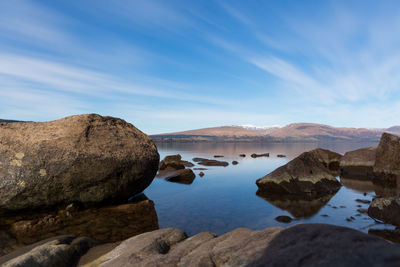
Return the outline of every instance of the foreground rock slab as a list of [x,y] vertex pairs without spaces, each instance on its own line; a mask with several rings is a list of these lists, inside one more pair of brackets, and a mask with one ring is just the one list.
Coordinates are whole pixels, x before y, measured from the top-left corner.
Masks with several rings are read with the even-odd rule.
[[267,175],[257,180],[256,183],[260,190],[263,194],[278,195],[290,194],[318,196],[336,193],[341,185],[331,173],[329,169],[323,164],[319,157],[317,157],[315,153],[311,151],[312,152],[305,152],[285,165],[280,167]]
[[394,183],[400,178],[400,137],[388,133],[384,133],[381,138],[378,146],[376,152],[376,157],[375,164],[373,170],[375,177],[374,179],[377,181],[389,182]]
[[60,120],[40,123],[0,123],[0,211],[14,211],[64,205],[74,202],[78,202],[89,205],[102,202],[124,200],[135,194],[144,190],[152,181],[157,171],[159,156],[156,147],[151,139],[132,125],[120,119],[93,114],[68,117]]
[[377,198],[373,200],[373,201],[368,209],[368,215],[373,218],[383,222],[398,226],[400,226],[400,197],[389,197],[387,198]]
[[373,168],[375,163],[376,153],[376,148],[372,147],[367,147],[369,148],[364,148],[348,152],[344,155],[340,161],[341,177],[356,179],[354,178],[370,180],[373,178]]
[[211,233],[204,232],[188,238],[183,231],[171,228],[163,229],[147,233],[128,239],[111,251],[85,266],[221,266],[400,266],[400,246],[388,242],[380,238],[351,229],[337,226],[321,224],[299,224],[288,228],[275,227],[257,231],[240,228],[218,237]]
[[48,267],[52,266],[63,267],[75,266],[80,258],[90,248],[97,244],[89,238],[83,237],[77,238],[73,236],[67,235],[65,236],[61,236],[42,241],[27,247],[23,248],[0,258],[0,265],[3,267],[40,267]]

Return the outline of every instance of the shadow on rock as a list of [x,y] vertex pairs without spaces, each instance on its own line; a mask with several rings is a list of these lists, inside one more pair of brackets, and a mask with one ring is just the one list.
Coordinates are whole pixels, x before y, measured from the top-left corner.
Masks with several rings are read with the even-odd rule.
[[260,189],[256,193],[257,196],[265,200],[271,204],[283,210],[288,211],[291,215],[297,219],[304,218],[309,218],[313,216],[318,213],[320,209],[324,207],[335,194],[330,194],[319,197],[303,196],[283,195],[270,195],[263,193]]

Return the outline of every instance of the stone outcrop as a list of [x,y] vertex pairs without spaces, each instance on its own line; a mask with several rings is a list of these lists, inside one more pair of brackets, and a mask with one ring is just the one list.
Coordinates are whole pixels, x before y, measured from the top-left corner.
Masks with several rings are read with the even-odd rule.
[[383,222],[398,226],[400,226],[400,197],[389,197],[387,198],[377,198],[373,200],[369,208],[368,209],[368,215],[373,218]]
[[39,242],[30,246],[22,248],[0,258],[0,265],[4,267],[31,266],[33,267],[38,266],[48,267],[47,266],[67,267],[76,265],[79,259],[89,248],[93,247],[96,243],[89,238],[83,237],[77,238],[70,235],[60,236]]
[[373,170],[375,176],[374,180],[381,181],[396,182],[400,177],[400,137],[388,133],[384,133],[381,138],[378,146],[376,152],[376,157],[375,164]]
[[373,177],[373,167],[375,163],[376,152],[376,148],[372,147],[364,148],[348,152],[344,155],[340,161],[340,166],[341,176],[346,178],[359,179],[364,179],[371,180]]
[[262,178],[258,179],[256,183],[260,191],[264,194],[281,196],[286,194],[297,195],[309,195],[317,197],[323,195],[332,194],[338,191],[341,185],[328,169],[316,155],[316,153],[312,152],[305,152],[285,165],[280,167]]
[[309,152],[314,154],[324,165],[327,168],[331,171],[336,175],[338,174],[339,170],[339,163],[342,157],[342,155],[338,153],[329,150],[318,148],[311,151]]
[[124,200],[144,190],[152,181],[157,171],[159,156],[156,147],[151,139],[132,125],[120,119],[93,114],[68,117],[60,120],[40,123],[0,123],[0,211],[16,211],[24,209],[48,208],[58,205],[65,205],[75,201],[87,205]]
[[373,236],[348,228],[330,225],[318,224],[299,224],[287,228],[275,227],[257,231],[241,228],[235,230],[218,237],[211,233],[204,232],[188,238],[182,230],[168,228],[138,235],[123,242],[114,249],[84,266],[214,266],[398,266],[400,262],[400,246],[388,242],[380,238]]

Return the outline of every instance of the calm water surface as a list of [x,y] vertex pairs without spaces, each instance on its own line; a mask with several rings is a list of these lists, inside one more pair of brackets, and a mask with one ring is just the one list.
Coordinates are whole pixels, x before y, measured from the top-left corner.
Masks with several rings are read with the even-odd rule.
[[[215,155],[225,155],[218,160],[227,161],[231,164],[227,167],[206,167],[205,176],[200,178],[197,174],[201,171],[195,171],[196,177],[192,184],[188,185],[170,182],[163,179],[155,178],[152,184],[145,191],[146,196],[155,202],[160,228],[173,227],[182,229],[190,235],[205,231],[221,234],[239,227],[244,227],[254,229],[262,229],[272,226],[290,225],[277,222],[274,218],[280,215],[288,215],[297,219],[290,224],[300,223],[327,223],[351,227],[366,232],[372,227],[376,229],[392,228],[391,226],[377,223],[367,215],[358,215],[357,209],[361,208],[367,209],[369,204],[364,204],[354,201],[358,199],[364,199],[371,200],[378,190],[370,182],[347,179],[342,181],[343,186],[336,194],[312,201],[292,201],[285,199],[267,201],[256,195],[257,187],[255,183],[257,179],[267,174],[305,151],[319,147],[328,149],[343,154],[347,151],[370,146],[376,146],[378,143],[328,143],[278,144],[226,143],[189,143],[185,144],[157,144],[161,159],[168,155],[181,154],[183,159],[191,161],[193,157],[202,157],[211,158]],[[269,152],[271,157],[251,158],[249,154]],[[356,220],[349,222],[345,220],[352,215]],[[287,158],[278,158],[276,154],[286,154]],[[231,165],[232,160],[238,161],[239,165]],[[246,154],[245,158],[238,157],[242,153]]]

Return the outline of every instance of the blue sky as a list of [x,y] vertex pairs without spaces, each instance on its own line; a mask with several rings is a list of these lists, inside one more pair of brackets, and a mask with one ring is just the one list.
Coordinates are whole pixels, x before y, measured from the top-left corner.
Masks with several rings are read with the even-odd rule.
[[149,134],[223,125],[284,125],[294,122],[311,122],[353,127],[387,127],[400,124],[400,3],[396,1],[204,1],[155,1],[149,0],[133,1],[36,1],[2,0],[0,4],[0,118],[42,121],[56,119],[73,114],[92,113],[121,117]]

